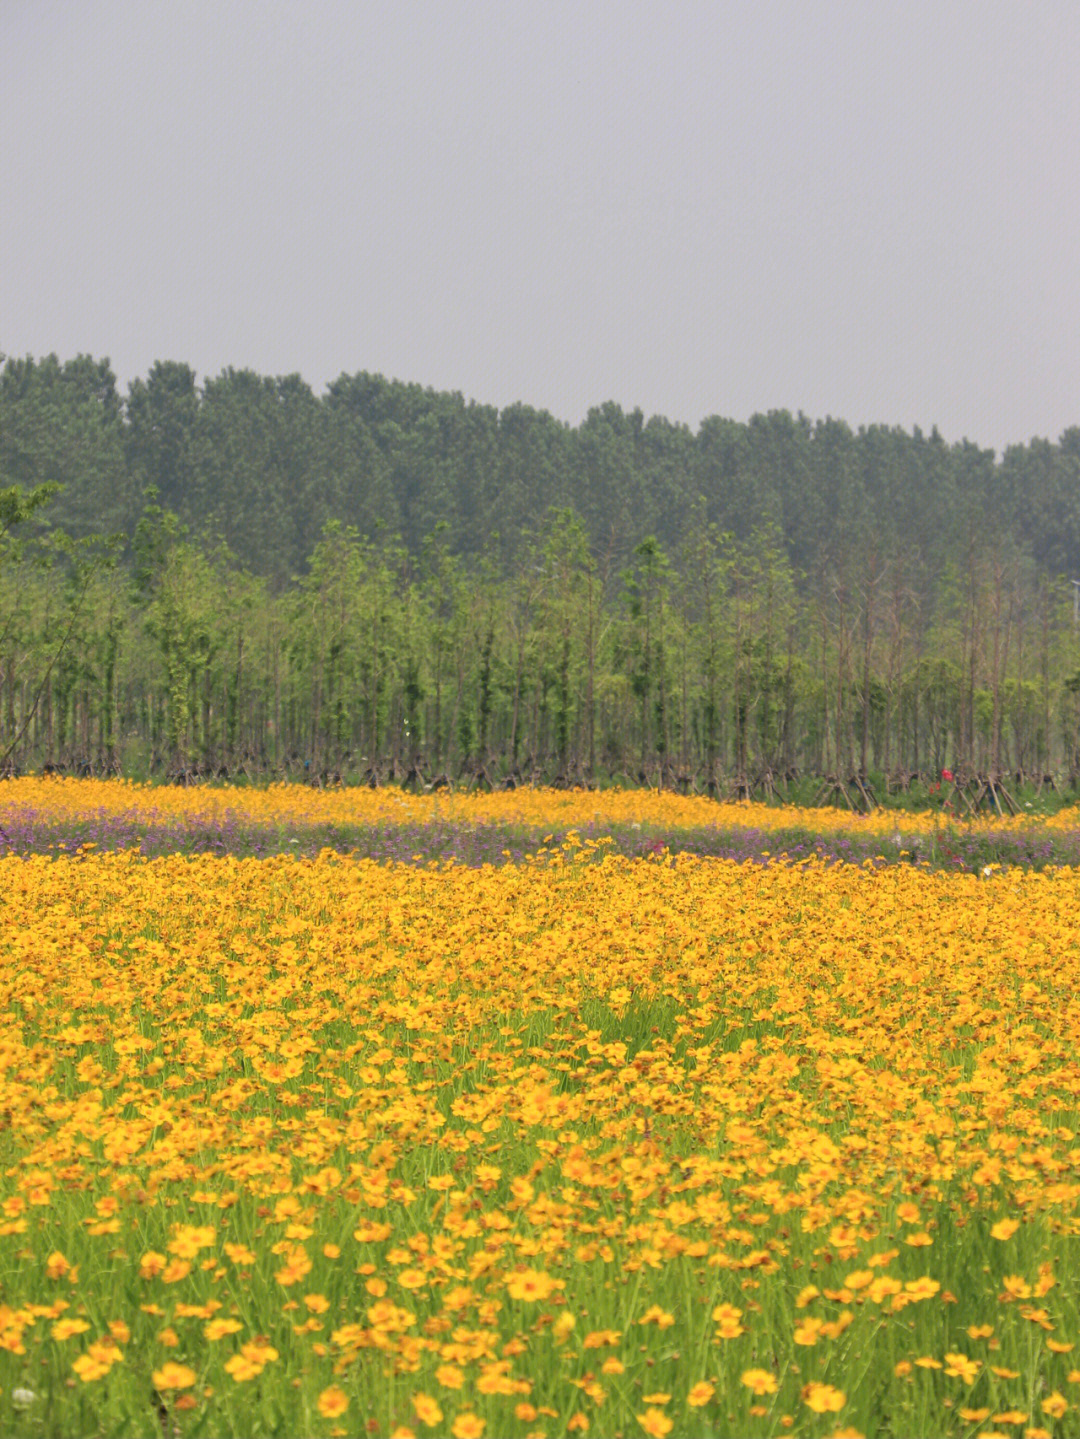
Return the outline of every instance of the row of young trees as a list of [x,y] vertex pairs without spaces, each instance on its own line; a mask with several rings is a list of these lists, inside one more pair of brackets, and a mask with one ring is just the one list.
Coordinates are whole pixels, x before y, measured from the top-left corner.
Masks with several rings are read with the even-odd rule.
[[1080,771],[1080,647],[1068,585],[1037,565],[1015,538],[974,520],[936,572],[915,537],[845,535],[817,551],[810,569],[798,570],[779,527],[764,523],[741,538],[710,523],[707,499],[694,504],[678,547],[645,535],[626,554],[593,542],[585,519],[564,506],[520,537],[511,562],[494,543],[474,558],[455,552],[449,527],[436,525],[417,548],[330,521],[295,579],[285,584],[251,571],[224,545],[194,540],[168,507],[146,504],[129,548],[65,539],[40,524],[52,493],[0,490],[0,736],[0,765],[193,777],[217,775],[437,783],[445,776],[483,782],[647,782],[739,793],[795,772],[847,779],[879,773],[899,782],[944,768],[1035,776]]

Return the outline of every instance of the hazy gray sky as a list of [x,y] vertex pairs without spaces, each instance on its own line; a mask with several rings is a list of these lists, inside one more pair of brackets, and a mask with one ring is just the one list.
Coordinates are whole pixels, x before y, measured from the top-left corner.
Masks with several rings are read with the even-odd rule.
[[215,0],[0,0],[0,349],[10,354],[108,355],[124,386],[159,358],[189,360],[203,377],[229,365],[304,376],[318,389],[342,371],[375,370],[502,406],[520,399],[574,422],[605,398],[688,422],[782,407],[864,423],[918,424],[998,448],[1080,422],[1080,3],[994,0],[618,3]]

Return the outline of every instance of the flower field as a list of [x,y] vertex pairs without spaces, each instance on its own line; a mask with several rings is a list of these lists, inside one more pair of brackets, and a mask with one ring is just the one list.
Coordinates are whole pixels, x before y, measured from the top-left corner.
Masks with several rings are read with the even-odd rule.
[[[703,796],[652,790],[558,790],[521,788],[493,793],[450,791],[414,794],[392,787],[315,789],[295,784],[277,783],[258,788],[219,786],[153,786],[132,781],[28,777],[4,781],[0,793],[0,812],[39,811],[44,822],[56,825],[89,815],[105,821],[126,816],[149,825],[196,818],[207,824],[225,817],[267,827],[430,822],[512,824],[535,828],[583,828],[593,823],[608,827],[636,823],[649,827],[692,828],[707,825],[773,829],[812,824],[826,833],[858,830],[884,837],[900,824],[906,834],[926,834],[942,822],[933,812],[905,813],[881,808],[864,817],[838,808],[801,809],[758,803],[718,803]],[[1080,827],[1080,812],[1074,806],[1037,821],[1026,817],[979,820],[977,827],[1010,830],[1040,827],[1053,831]]]
[[960,820],[946,810],[915,812],[879,809],[866,816],[835,808],[716,802],[704,797],[652,791],[563,791],[518,789],[511,792],[410,794],[397,789],[342,788],[325,790],[281,783],[258,788],[148,786],[129,782],[28,777],[0,785],[0,855],[65,854],[82,847],[134,850],[146,856],[215,853],[260,858],[282,852],[314,858],[327,848],[385,862],[426,863],[433,859],[475,865],[519,862],[553,839],[560,843],[571,831],[584,840],[603,840],[610,851],[631,858],[648,857],[667,849],[739,861],[907,862],[976,873],[993,863],[1034,867],[1080,865],[1080,808],[1064,807],[1058,813]]
[[[7,854],[0,862],[0,1432],[7,1434],[604,1435],[1068,1435],[1080,1432],[1080,876],[1070,868],[963,874],[908,865],[743,863],[664,851],[634,859],[575,833],[499,863],[378,862],[325,851],[311,858],[80,851],[79,859]],[[537,826],[607,825],[680,822],[617,797],[519,794],[468,801],[527,805]],[[228,798],[304,822],[303,804],[391,804],[398,796],[300,794]],[[94,803],[135,810],[152,792],[97,785]],[[23,780],[40,812],[76,789]],[[466,800],[443,801],[440,822],[462,823]],[[169,791],[160,804],[210,800]]]

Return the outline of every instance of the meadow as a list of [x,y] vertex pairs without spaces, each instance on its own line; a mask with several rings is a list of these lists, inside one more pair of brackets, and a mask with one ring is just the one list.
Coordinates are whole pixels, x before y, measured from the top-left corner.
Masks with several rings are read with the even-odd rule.
[[[862,1435],[1066,1436],[1080,1427],[1080,1056],[1080,879],[1069,865],[950,867],[935,850],[904,864],[880,859],[897,819],[814,816],[828,854],[711,857],[650,838],[739,825],[715,805],[671,796],[546,793],[412,798],[389,792],[187,791],[16,780],[0,793],[0,827],[30,824],[41,843],[0,856],[0,1428],[6,1434],[503,1436]],[[288,853],[289,839],[351,825],[394,827],[418,847],[407,854]],[[277,835],[267,854],[142,852],[147,835],[192,834],[192,815],[221,835]],[[424,829],[489,827],[523,847],[473,863],[423,850]],[[760,838],[810,825],[808,816],[740,809]],[[940,817],[906,816],[896,851],[940,835]],[[1068,815],[996,829],[1051,838],[1077,823]],[[838,843],[861,834],[869,854],[847,863]],[[647,853],[617,853],[623,832],[646,836]]]
[[905,862],[976,873],[993,864],[1028,867],[1080,866],[1080,806],[1053,806],[1004,818],[988,814],[963,818],[944,786],[933,804],[921,810],[877,809],[867,815],[830,807],[756,803],[719,803],[704,797],[649,790],[537,790],[409,793],[393,786],[317,789],[298,784],[182,786],[30,776],[0,785],[0,855],[69,854],[79,849],[127,850],[154,857],[178,853],[263,857],[281,852],[314,858],[327,849],[384,862],[424,864],[434,859],[476,866],[521,861],[571,834],[631,858],[652,857],[665,849],[707,857],[771,863],[781,856],[790,861]]

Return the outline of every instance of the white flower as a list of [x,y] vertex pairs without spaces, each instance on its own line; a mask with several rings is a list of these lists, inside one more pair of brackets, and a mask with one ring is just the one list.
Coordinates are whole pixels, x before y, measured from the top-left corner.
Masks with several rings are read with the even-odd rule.
[[11,1400],[14,1407],[20,1409],[24,1409],[34,1402],[36,1396],[34,1392],[27,1388],[14,1388],[11,1394]]

